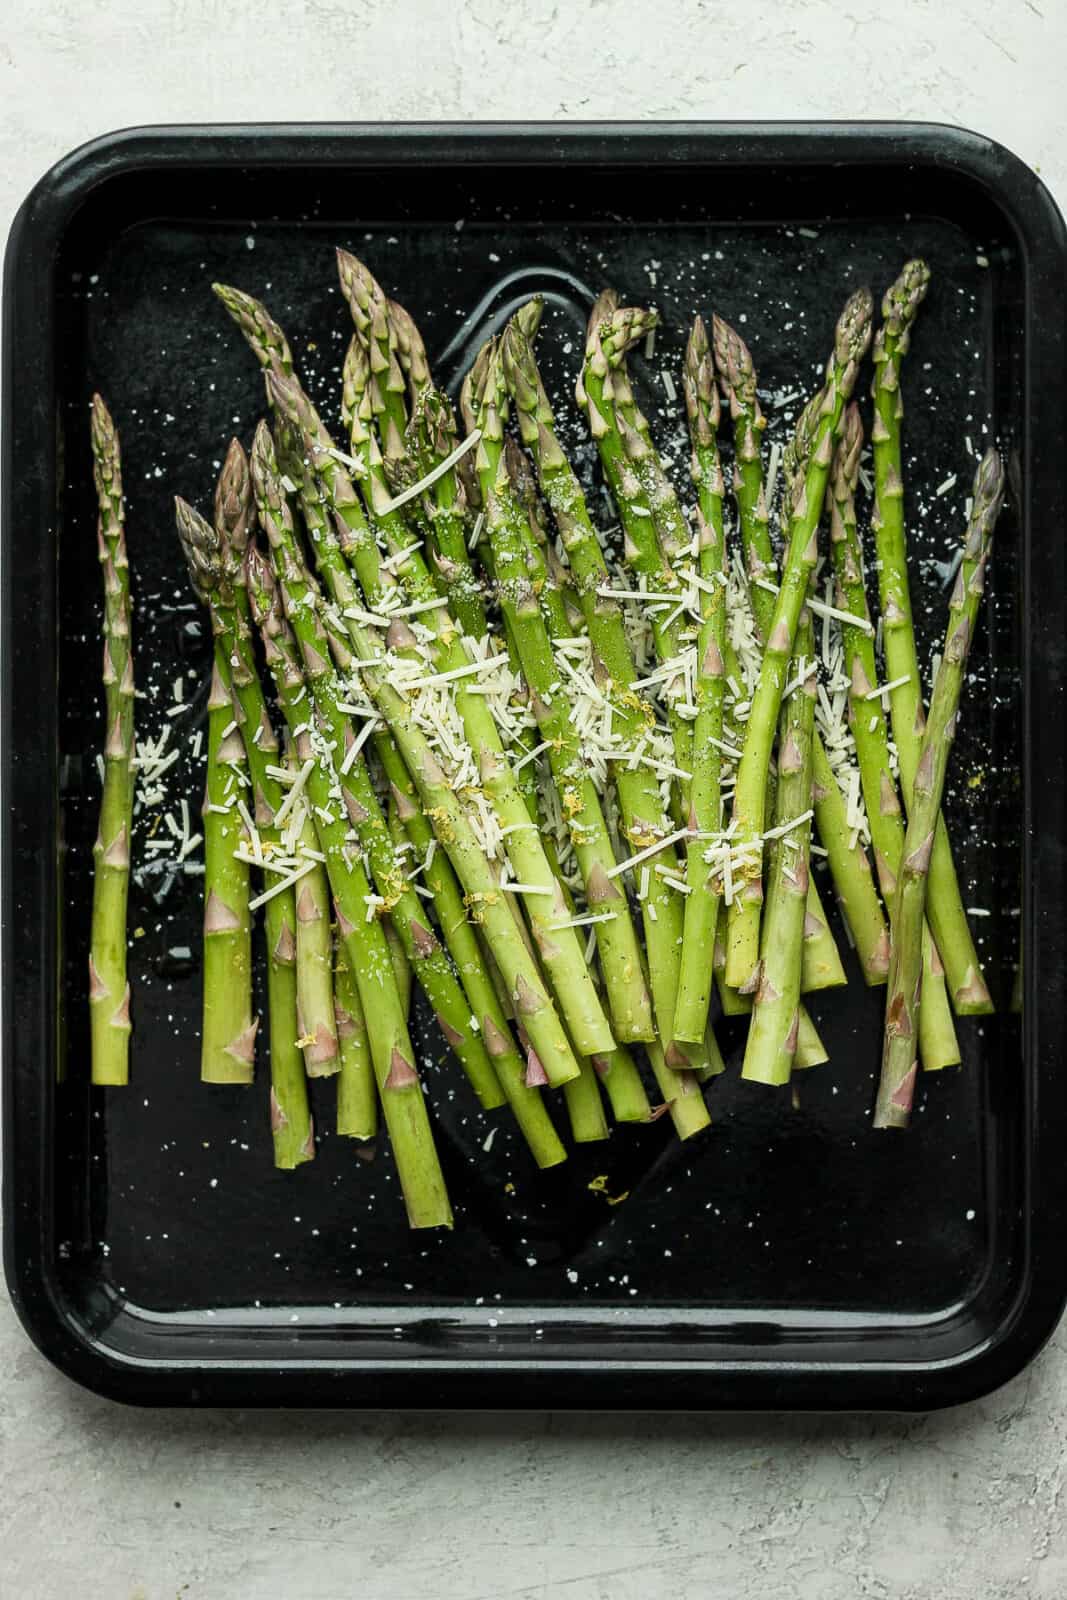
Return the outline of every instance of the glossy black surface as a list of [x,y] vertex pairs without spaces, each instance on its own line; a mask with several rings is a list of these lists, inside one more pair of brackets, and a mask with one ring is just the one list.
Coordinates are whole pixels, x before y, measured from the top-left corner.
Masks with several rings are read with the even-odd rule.
[[[26,201],[8,245],[4,334],[4,657],[5,1263],[19,1312],[39,1345],[77,1378],[127,1399],[416,1405],[929,1406],[976,1394],[1016,1371],[1050,1331],[1063,1299],[1060,1026],[1063,978],[1063,551],[1065,398],[1063,224],[1038,180],[1001,149],[955,129],[872,127],[150,130],[103,141],[61,163]],[[318,1085],[319,1157],[295,1175],[270,1168],[264,1069],[254,1090],[205,1089],[197,1080],[199,881],[131,898],[134,1073],[128,1090],[88,1090],[84,981],[99,742],[98,587],[87,435],[87,396],[102,389],[122,431],[136,608],[139,731],[186,740],[202,722],[208,647],[171,532],[175,491],[205,506],[230,432],[248,437],[262,402],[256,367],[207,288],[220,277],[262,296],[290,333],[299,370],[332,422],[348,322],[331,261],[335,243],[352,247],[418,318],[440,377],[455,382],[477,344],[534,290],[549,300],[538,348],[603,521],[585,429],[569,400],[588,301],[605,281],[664,315],[652,361],[634,360],[643,402],[686,495],[687,451],[659,374],[674,375],[691,314],[719,309],[751,340],[773,438],[783,443],[847,292],[862,281],[881,293],[908,255],[925,254],[935,275],[905,372],[909,496],[923,659],[937,643],[973,460],[988,427],[1010,460],[1015,491],[1000,525],[986,626],[977,645],[947,811],[999,1014],[960,1025],[964,1068],[926,1079],[911,1133],[875,1136],[868,1125],[882,1005],[850,965],[850,988],[812,1001],[832,1062],[799,1078],[799,1103],[737,1083],[737,1025],[720,1027],[731,1070],[709,1090],[713,1130],[681,1149],[664,1121],[576,1151],[564,1169],[538,1176],[502,1114],[482,1115],[420,1018],[419,1040],[458,1227],[450,1236],[407,1233],[387,1151],[368,1166],[330,1132],[330,1086]],[[1022,1016],[1009,1007],[1022,929],[1029,946]],[[184,670],[191,712],[168,720],[173,678]],[[186,759],[183,795],[198,807],[203,768]]]

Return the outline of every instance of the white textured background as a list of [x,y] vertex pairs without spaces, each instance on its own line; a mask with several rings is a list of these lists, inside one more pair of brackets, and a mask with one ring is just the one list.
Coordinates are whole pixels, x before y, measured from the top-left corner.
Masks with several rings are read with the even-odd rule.
[[[1067,1594],[1062,1460],[1067,1439],[1067,1340],[1062,1333],[1031,1370],[988,1401],[953,1413],[913,1419],[441,1418],[126,1411],[77,1391],[33,1352],[0,1293],[0,1596],[54,1600],[89,1592],[103,1600],[475,1600],[735,1600],[857,1600],[999,1600]],[[879,9],[833,0],[778,0],[759,6],[644,0],[371,0],[243,5],[240,0],[126,0],[108,5],[7,0],[0,46],[0,219],[4,228],[30,184],[63,152],[111,127],[154,122],[440,118],[917,118],[961,123],[1000,139],[1040,170],[1062,205],[1067,203],[1067,3],[1045,0],[898,0]]]

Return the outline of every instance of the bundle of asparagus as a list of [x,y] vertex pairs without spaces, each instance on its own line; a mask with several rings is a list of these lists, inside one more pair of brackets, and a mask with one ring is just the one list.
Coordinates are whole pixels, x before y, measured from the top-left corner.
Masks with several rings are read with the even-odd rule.
[[[412,1226],[449,1226],[451,1215],[407,1020],[409,987],[417,984],[482,1108],[507,1106],[539,1167],[566,1159],[545,1092],[560,1087],[575,1140],[606,1138],[609,1121],[649,1122],[665,1111],[683,1140],[709,1126],[704,1086],[724,1069],[711,1015],[749,1015],[742,1077],[772,1086],[828,1057],[802,997],[847,980],[811,866],[822,854],[866,985],[887,984],[884,1060],[875,1126],[906,1126],[918,1073],[960,1060],[953,1018],[991,1009],[938,811],[1003,483],[994,451],[980,463],[943,653],[926,714],[911,617],[901,470],[900,368],[929,273],[911,261],[885,296],[874,352],[874,519],[886,682],[881,683],[854,497],[864,430],[855,394],[875,309],[867,289],[852,294],[837,324],[823,385],[802,410],[784,457],[781,560],[773,542],[775,471],[764,473],[755,368],[744,342],[720,317],[693,322],[681,375],[697,504],[684,507],[636,399],[626,360],[657,320],[605,290],[593,307],[577,392],[621,526],[621,548],[597,530],[533,353],[543,306],[532,300],[478,353],[460,393],[464,438],[413,321],[354,256],[338,251],[340,282],[355,328],[343,368],[341,448],[299,379],[286,336],[262,303],[232,286],[214,287],[263,370],[271,418],[258,424],[250,458],[231,442],[209,522],[177,500],[180,543],[214,631],[205,829],[203,1079],[251,1082],[257,1036],[250,986],[252,913],[265,906],[272,1117],[277,1165],[294,1166],[315,1154],[307,1078],[336,1076],[338,1132],[367,1145],[382,1110]],[[107,758],[91,968],[95,1081],[124,1082],[129,1000],[122,997],[132,692],[117,440],[101,403],[93,409],[106,595]],[[731,433],[738,548],[731,548],[723,452]],[[839,719],[820,679],[843,673],[848,716]]]

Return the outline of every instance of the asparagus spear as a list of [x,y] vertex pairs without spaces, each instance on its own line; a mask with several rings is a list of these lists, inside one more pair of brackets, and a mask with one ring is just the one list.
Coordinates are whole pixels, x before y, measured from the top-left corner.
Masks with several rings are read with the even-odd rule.
[[[891,905],[904,844],[904,824],[891,767],[885,716],[877,692],[877,673],[872,632],[845,624],[842,629],[846,670],[850,679],[849,723],[852,729],[879,880],[886,903]],[[863,438],[859,407],[854,403],[846,410],[844,432],[836,450],[831,485],[831,545],[837,580],[836,607],[870,626],[854,497]],[[923,924],[923,1004],[920,1015],[920,1047],[923,1064],[931,1070],[960,1062],[960,1056],[944,981],[944,972],[928,928]]]
[[[612,725],[628,750],[639,748],[654,720],[653,709],[632,686],[637,676],[617,599],[604,591],[612,588],[609,571],[580,484],[557,438],[555,421],[528,339],[514,318],[502,339],[505,372],[523,439],[532,452],[539,482],[558,527],[592,645],[594,676],[611,709]],[[647,891],[640,900],[649,980],[660,1039],[668,1039],[667,1048],[649,1052],[658,1083],[682,1138],[708,1124],[701,1097],[690,1094],[689,1059],[672,1040],[683,924],[680,896],[654,868],[650,858]],[[670,835],[656,776],[649,767],[619,763],[613,773],[625,837],[635,853],[642,853]]]
[[756,988],[742,1074],[745,1079],[779,1086],[789,1081],[798,1044],[801,951],[809,871],[810,821],[791,826],[810,809],[812,778],[811,750],[816,690],[814,643],[810,613],[803,608],[797,626],[794,668],[802,678],[783,705],[778,772],[776,826],[791,830],[775,840],[767,904],[761,930],[760,980]]
[[683,381],[692,452],[692,475],[697,488],[701,625],[697,648],[696,706],[693,746],[693,773],[688,821],[691,838],[687,845],[687,882],[690,892],[686,900],[678,998],[673,1027],[674,1036],[684,1041],[699,1042],[707,1026],[712,978],[712,955],[719,912],[720,884],[705,864],[706,837],[722,828],[720,778],[723,735],[726,553],[723,520],[723,480],[717,442],[719,419],[718,394],[703,319],[695,318],[686,351]]
[[[772,626],[778,570],[770,535],[761,457],[761,439],[766,424],[757,397],[756,374],[750,353],[743,340],[721,317],[713,318],[713,345],[721,389],[734,423],[735,463],[733,486],[738,509],[743,560],[757,637],[764,644]],[[825,850],[842,912],[855,944],[865,982],[874,985],[884,982],[888,967],[888,933],[865,854],[848,822],[846,807],[817,727],[813,734],[813,802],[816,825]],[[844,984],[845,978],[819,899],[814,877],[810,881],[806,930],[822,929],[816,941],[806,935],[802,989],[819,988],[812,960],[818,952],[825,977]]]
[[526,563],[530,542],[528,523],[515,497],[502,447],[505,400],[499,353],[495,352],[486,365],[481,394],[475,397],[482,434],[478,449],[477,466],[500,601],[530,691],[539,730],[548,747],[549,763],[593,915],[612,915],[594,926],[615,1037],[625,1043],[654,1037],[651,1003],[642,975],[637,943],[625,896],[612,881],[615,858],[599,798],[581,753],[579,733],[571,718],[572,707],[553,654],[552,643]]
[[[208,703],[209,728],[207,789],[202,820],[205,864],[201,1078],[208,1083],[251,1083],[254,1072],[254,1048],[259,1019],[252,1016],[250,870],[235,849],[248,844],[232,801],[247,781],[247,764],[241,732],[234,727],[230,664],[221,643],[216,641]],[[238,581],[251,511],[245,456],[237,440],[231,442],[216,489],[214,520],[222,548],[228,552],[226,579],[231,585]]]
[[102,396],[94,393],[91,411],[91,435],[98,509],[98,551],[104,577],[103,668],[106,726],[104,779],[94,857],[94,875],[89,972],[92,1083],[102,1085],[125,1085],[129,1077],[130,989],[127,977],[127,909],[133,793],[133,715],[134,687],[130,633],[131,618],[119,438]]
[[[903,506],[900,367],[910,345],[910,330],[929,283],[929,269],[922,260],[909,261],[882,300],[883,323],[875,341],[872,392],[876,412],[872,436],[875,476],[875,510],[873,521],[877,551],[884,646],[893,734],[897,749],[904,802],[910,815],[924,722],[921,682],[912,619]],[[947,983],[957,1014],[987,1014],[994,1010],[964,911],[944,821],[938,819],[930,864],[927,914],[936,945],[946,969]]]
[[969,651],[976,628],[995,524],[1004,492],[1004,468],[995,450],[990,450],[978,465],[960,569],[951,599],[945,646],[935,682],[912,789],[911,805],[892,915],[892,957],[888,985],[883,1060],[874,1121],[877,1128],[902,1128],[908,1125],[917,1075],[916,1045],[922,998],[921,938],[930,860]]
[[[324,867],[313,859],[318,854],[317,835],[309,814],[304,809],[298,840],[298,851],[314,864],[295,888],[297,1005],[297,1021],[307,1077],[330,1077],[339,1072],[341,1064],[335,1010],[329,881]],[[290,746],[290,756],[286,763],[295,776],[299,770]]]
[[364,761],[342,758],[340,752],[360,751],[344,705],[344,695],[329,656],[328,640],[296,540],[292,518],[277,471],[272,440],[267,425],[261,422],[253,445],[252,468],[259,518],[270,544],[286,617],[296,640],[320,736],[335,757],[342,802],[358,838],[405,955],[426,994],[445,1035],[485,1110],[503,1105],[504,1097],[480,1034],[470,1028],[468,1004],[446,954],[428,925],[429,920],[397,857]]
[[324,854],[346,958],[355,973],[367,1026],[371,1057],[410,1224],[413,1228],[451,1226],[452,1216],[384,933],[379,920],[365,918],[370,888],[360,857],[348,841],[349,827],[328,742],[309,725],[304,675],[299,664],[297,644],[282,611],[281,595],[268,563],[253,543],[245,561],[251,608],[263,639],[265,654],[300,761],[309,764],[306,786],[321,850]]
[[220,647],[216,649],[208,702],[208,773],[203,818],[205,878],[204,898],[201,1080],[210,1083],[252,1083],[254,1074],[254,1043],[259,1020],[252,1017],[250,874],[248,863],[233,852],[244,839],[239,816],[232,807],[233,792],[248,768],[240,732],[224,733],[234,717],[228,664]]
[[335,1020],[340,1060],[337,1089],[336,1131],[340,1135],[364,1141],[373,1139],[377,1130],[377,1094],[366,1023],[357,983],[345,953],[342,940],[335,941],[333,977]]
[[766,773],[799,615],[817,557],[817,532],[832,456],[833,441],[840,429],[842,413],[856,381],[859,363],[870,341],[872,304],[869,291],[863,288],[851,296],[839,320],[806,471],[791,509],[790,533],[780,587],[766,640],[759,681],[752,702],[734,791],[733,814],[743,887],[731,903],[728,930],[726,980],[739,988],[751,981],[758,960],[760,911],[762,900],[762,863],[759,842],[763,831]]
[[394,977],[401,1004],[401,1008],[405,1016],[409,1015],[413,985],[412,968],[390,917],[386,916],[383,920],[383,926],[393,968]]
[[[268,769],[277,747],[253,656],[246,612],[247,598],[243,582],[235,581],[236,552],[231,555],[226,538],[233,533],[239,544],[247,535],[247,510],[251,489],[246,459],[239,445],[231,445],[224,473],[226,492],[217,506],[217,520],[214,529],[182,499],[176,499],[177,527],[195,591],[209,609],[218,657],[227,662],[233,707],[244,743],[251,785],[253,826],[261,842],[265,859],[278,848],[279,836],[274,820],[284,801],[279,783]],[[309,1106],[303,1058],[297,1043],[296,932],[295,898],[291,887],[272,894],[264,908],[268,964],[267,980],[271,1083],[270,1110],[275,1166],[289,1170],[315,1157],[314,1132]],[[235,793],[225,801],[240,811]]]

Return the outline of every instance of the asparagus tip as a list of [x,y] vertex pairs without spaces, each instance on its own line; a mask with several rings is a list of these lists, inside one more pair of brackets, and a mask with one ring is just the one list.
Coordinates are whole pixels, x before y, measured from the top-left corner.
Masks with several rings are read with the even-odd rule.
[[834,353],[836,362],[843,368],[861,360],[867,349],[871,338],[874,306],[872,292],[866,285],[853,292],[847,301],[836,326]]
[[201,599],[206,599],[208,592],[218,587],[222,577],[221,548],[218,532],[181,496],[175,496],[175,508],[177,531],[194,590]]
[[896,279],[883,296],[882,314],[886,324],[886,332],[896,338],[900,337],[912,323],[927,292],[931,275],[927,263],[919,257],[907,262]]
[[386,304],[388,329],[400,363],[411,384],[413,395],[417,395],[424,386],[433,382],[425,345],[414,319],[406,309],[396,301],[389,299]]
[[214,518],[216,532],[224,548],[229,551],[234,562],[241,562],[247,545],[253,512],[253,499],[248,457],[240,441],[233,437],[230,442],[217,485],[214,504]]
[[719,398],[706,327],[699,314],[694,320],[686,348],[683,373],[683,386],[690,427],[695,443],[701,445],[711,445],[719,422]]
[[851,402],[845,411],[841,436],[834,455],[832,493],[837,500],[845,503],[854,496],[858,480],[859,462],[864,440],[864,433],[860,408],[856,402]]
[[538,293],[525,303],[514,315],[509,325],[517,328],[525,339],[532,343],[539,329],[544,309],[544,297]]

